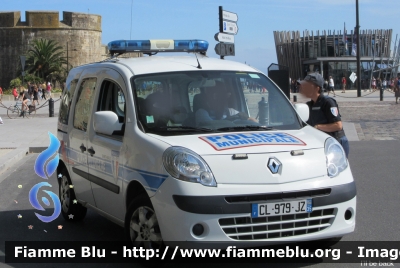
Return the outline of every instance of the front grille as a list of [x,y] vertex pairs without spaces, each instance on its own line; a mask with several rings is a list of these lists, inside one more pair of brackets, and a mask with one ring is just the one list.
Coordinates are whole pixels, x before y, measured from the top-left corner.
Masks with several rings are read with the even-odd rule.
[[318,232],[331,226],[336,216],[336,210],[332,208],[331,209],[315,210],[311,213],[292,214],[288,215],[274,216],[254,218],[248,217],[223,218],[219,220],[219,224],[227,236],[235,240],[255,240],[279,238],[303,235]]
[[224,198],[228,203],[249,202],[270,201],[274,200],[279,201],[290,199],[305,198],[311,198],[325,196],[329,195],[331,192],[331,188],[326,188],[322,189],[310,190],[305,191],[289,192],[274,193],[262,194],[250,195],[228,196]]

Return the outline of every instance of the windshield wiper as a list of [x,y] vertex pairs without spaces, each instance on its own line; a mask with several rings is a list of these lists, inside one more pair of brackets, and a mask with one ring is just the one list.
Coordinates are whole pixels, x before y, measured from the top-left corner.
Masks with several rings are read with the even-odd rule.
[[265,130],[269,131],[271,130],[275,130],[275,129],[271,127],[261,126],[251,125],[247,125],[245,126],[239,126],[229,127],[219,128],[216,130],[221,131],[244,130]]
[[178,130],[193,131],[193,130],[197,131],[206,132],[210,132],[215,131],[214,129],[206,128],[197,127],[185,126],[161,126],[163,127],[159,127],[156,129],[161,129],[166,130],[171,129]]

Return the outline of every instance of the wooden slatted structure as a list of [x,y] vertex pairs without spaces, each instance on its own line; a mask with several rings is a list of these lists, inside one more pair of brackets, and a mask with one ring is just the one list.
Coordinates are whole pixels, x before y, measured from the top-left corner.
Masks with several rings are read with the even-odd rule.
[[[300,78],[305,75],[304,62],[314,60],[316,66],[322,65],[322,62],[336,61],[339,62],[345,58],[346,61],[356,61],[356,57],[351,55],[354,35],[353,31],[347,31],[347,41],[348,51],[345,50],[345,45],[342,41],[343,31],[329,31],[331,30],[316,31],[314,36],[314,31],[304,30],[301,37],[300,31],[273,31],[277,58],[279,65],[289,66],[289,75],[293,78]],[[392,39],[392,29],[383,30],[382,28],[375,30],[364,30],[360,31],[360,50],[362,62],[372,62],[374,57],[375,63],[385,62],[389,63],[390,59]],[[325,77],[330,74],[324,74]]]

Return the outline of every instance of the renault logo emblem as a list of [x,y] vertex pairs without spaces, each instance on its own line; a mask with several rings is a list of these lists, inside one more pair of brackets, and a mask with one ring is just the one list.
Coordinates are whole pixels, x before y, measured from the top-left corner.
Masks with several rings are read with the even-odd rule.
[[278,159],[274,157],[270,158],[269,159],[267,165],[270,171],[274,174],[278,173],[280,168],[282,165]]

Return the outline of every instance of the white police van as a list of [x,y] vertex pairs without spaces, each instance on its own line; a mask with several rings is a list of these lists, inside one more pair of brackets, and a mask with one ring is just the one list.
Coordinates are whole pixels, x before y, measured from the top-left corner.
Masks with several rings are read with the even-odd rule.
[[[62,214],[67,221],[83,220],[88,207],[127,229],[127,237],[133,241],[156,247],[166,241],[218,241],[250,245],[280,242],[316,240],[341,237],[354,231],[356,211],[356,188],[348,161],[340,144],[330,136],[305,124],[309,111],[305,104],[292,104],[278,87],[261,72],[245,64],[206,57],[208,42],[200,40],[132,40],[110,42],[109,47],[112,58],[103,61],[78,67],[70,71],[62,97],[58,125],[58,137],[60,141],[59,185]],[[151,55],[135,58],[117,57],[126,52],[140,52]],[[152,56],[158,52],[190,52],[185,56]]]

